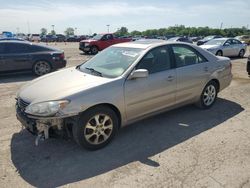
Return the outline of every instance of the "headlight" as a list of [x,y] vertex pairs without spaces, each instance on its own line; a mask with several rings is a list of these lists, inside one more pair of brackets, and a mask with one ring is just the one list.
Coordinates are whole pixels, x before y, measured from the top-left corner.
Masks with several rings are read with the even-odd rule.
[[90,45],[89,44],[89,43],[85,43],[85,47]]
[[37,103],[29,105],[26,109],[25,112],[28,114],[40,116],[50,116],[54,115],[60,110],[61,110],[66,107],[67,104],[69,104],[69,101],[67,100],[62,100],[60,101],[52,101]]

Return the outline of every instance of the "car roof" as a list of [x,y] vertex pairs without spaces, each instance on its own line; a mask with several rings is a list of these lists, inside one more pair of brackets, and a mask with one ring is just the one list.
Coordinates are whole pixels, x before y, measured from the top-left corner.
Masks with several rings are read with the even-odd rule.
[[0,40],[0,43],[20,43],[29,44],[33,44],[31,42],[27,41],[24,40],[24,41],[17,40],[13,39],[15,40],[11,40],[5,39],[7,40]]
[[54,48],[50,46],[39,44],[33,43],[28,41],[24,41],[10,40],[2,40],[4,41],[0,41],[0,45],[2,43],[13,43],[17,44],[15,43],[27,44],[35,46],[38,46],[53,50],[54,51],[62,51],[62,50],[55,48]]
[[170,43],[164,40],[154,39],[140,39],[142,40],[132,41],[134,42],[130,42],[120,43],[113,46],[118,47],[124,47],[137,48],[146,49],[150,47],[155,47],[163,44],[167,44]]
[[234,39],[232,38],[227,38],[223,37],[225,38],[217,38],[212,40],[223,40]]

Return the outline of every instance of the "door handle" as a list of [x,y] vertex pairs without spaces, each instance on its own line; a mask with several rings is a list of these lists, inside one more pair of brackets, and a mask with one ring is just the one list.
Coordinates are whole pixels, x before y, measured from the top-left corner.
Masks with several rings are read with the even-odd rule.
[[172,76],[168,76],[167,79],[167,81],[173,81],[174,79],[174,77]]

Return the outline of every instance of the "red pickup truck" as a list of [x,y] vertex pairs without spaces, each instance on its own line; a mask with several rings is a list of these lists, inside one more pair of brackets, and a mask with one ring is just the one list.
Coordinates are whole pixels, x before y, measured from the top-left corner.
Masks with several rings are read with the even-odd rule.
[[88,40],[84,40],[80,41],[79,45],[79,49],[84,52],[86,53],[90,53],[94,55],[98,53],[98,51],[100,51],[112,45],[119,43],[132,41],[132,39],[130,38],[116,38],[113,34],[107,33],[109,34],[99,34]]

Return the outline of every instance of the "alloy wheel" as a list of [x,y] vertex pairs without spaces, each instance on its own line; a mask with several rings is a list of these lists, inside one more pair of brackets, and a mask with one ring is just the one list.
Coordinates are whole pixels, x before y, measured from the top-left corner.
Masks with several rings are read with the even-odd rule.
[[44,61],[39,61],[35,64],[34,68],[34,72],[35,74],[40,76],[46,74],[50,72],[51,68],[48,62]]
[[212,85],[208,85],[205,90],[203,96],[203,101],[206,106],[210,106],[214,101],[216,97],[216,90],[215,86],[211,84]]
[[97,114],[88,121],[85,127],[84,134],[84,136],[87,142],[91,144],[96,145],[100,144],[106,141],[110,136],[113,130],[113,122],[111,118],[108,115],[104,114]]

